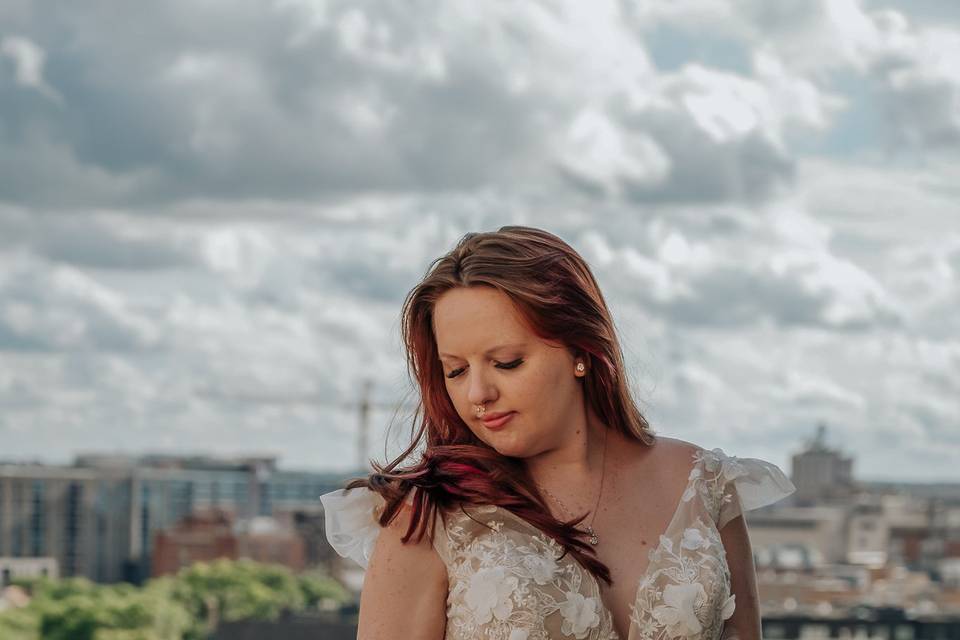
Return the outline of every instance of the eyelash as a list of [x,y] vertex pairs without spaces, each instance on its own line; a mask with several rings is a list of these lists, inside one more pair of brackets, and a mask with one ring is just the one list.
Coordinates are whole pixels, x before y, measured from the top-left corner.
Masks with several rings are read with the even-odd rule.
[[[508,363],[499,363],[495,366],[502,369],[513,369],[523,364],[524,360],[522,358]],[[458,377],[462,373],[464,369],[462,368],[453,371],[446,375],[447,379],[452,379]]]

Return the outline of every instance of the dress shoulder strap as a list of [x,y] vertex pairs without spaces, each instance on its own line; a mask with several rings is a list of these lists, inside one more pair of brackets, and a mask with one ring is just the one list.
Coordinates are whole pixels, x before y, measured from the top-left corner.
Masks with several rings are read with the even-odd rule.
[[[382,528],[379,523],[379,519],[386,502],[380,494],[365,487],[358,487],[350,490],[340,489],[321,495],[320,499],[324,509],[324,526],[327,540],[336,552],[343,557],[351,559],[364,568],[368,566],[376,541]],[[443,518],[438,513],[432,533],[432,540],[434,548],[445,562],[449,556],[447,540]],[[411,491],[405,502],[410,506],[413,502],[413,492]]]
[[756,458],[741,458],[725,454],[722,449],[716,448],[710,451],[705,450],[701,452],[705,478],[712,480],[716,490],[716,521],[718,530],[722,529],[726,524],[744,512],[766,506],[782,499],[795,492],[797,488],[775,464]]

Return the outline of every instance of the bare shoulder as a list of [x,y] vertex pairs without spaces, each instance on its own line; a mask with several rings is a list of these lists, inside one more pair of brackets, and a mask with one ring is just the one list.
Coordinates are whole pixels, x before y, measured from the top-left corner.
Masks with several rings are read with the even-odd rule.
[[416,532],[405,544],[402,540],[410,524],[412,508],[405,504],[391,523],[382,529],[376,541],[364,579],[361,595],[358,638],[369,640],[399,637],[410,638],[442,638],[445,625],[445,607],[448,587],[446,567],[433,545],[429,531],[418,541]]
[[695,444],[681,439],[661,436],[657,436],[657,441],[653,448],[655,450],[659,449],[659,457],[654,456],[654,466],[667,495],[675,500],[667,503],[668,510],[672,512],[690,482],[690,475],[696,463],[694,455],[703,449]]
[[[380,556],[390,556],[398,561],[415,565],[419,573],[430,573],[435,579],[441,576],[446,580],[446,568],[434,545],[433,540],[434,532],[429,521],[422,537],[418,538],[419,525],[407,541],[402,542],[410,525],[414,508],[409,504],[404,503],[394,518],[387,526],[383,528],[375,546],[375,552],[380,551]],[[371,556],[371,564],[375,557]]]
[[[628,453],[629,462],[625,466],[626,473],[622,476],[623,484],[618,483],[619,496],[629,504],[639,505],[637,510],[625,510],[629,518],[644,520],[659,519],[657,524],[664,526],[675,512],[688,485],[690,473],[695,465],[694,454],[701,448],[692,443],[658,434],[652,446],[640,443]],[[629,524],[640,527],[644,525]]]
[[658,435],[653,449],[659,449],[660,454],[656,459],[658,464],[683,475],[684,479],[694,465],[694,454],[704,449],[693,443],[680,439]]
[[636,441],[625,441],[620,458],[628,484],[651,482],[660,487],[684,486],[695,463],[694,454],[703,449],[696,444],[675,438],[663,436],[658,434],[653,444],[649,445]]

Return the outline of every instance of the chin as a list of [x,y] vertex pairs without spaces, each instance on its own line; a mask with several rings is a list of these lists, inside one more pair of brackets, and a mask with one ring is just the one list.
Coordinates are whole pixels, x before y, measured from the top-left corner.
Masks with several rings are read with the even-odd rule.
[[523,458],[528,457],[530,453],[523,443],[510,440],[508,441],[497,441],[495,437],[492,441],[486,443],[503,456],[517,458]]

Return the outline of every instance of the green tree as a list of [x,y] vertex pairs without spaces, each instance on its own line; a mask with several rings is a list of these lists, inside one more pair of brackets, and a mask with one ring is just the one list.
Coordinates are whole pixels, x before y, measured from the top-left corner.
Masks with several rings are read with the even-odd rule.
[[39,617],[36,610],[30,607],[19,609],[13,609],[0,612],[0,638],[7,640],[39,640]]
[[198,638],[215,629],[220,621],[235,621],[247,619],[270,620],[276,619],[284,610],[299,611],[306,607],[306,597],[296,577],[287,569],[279,566],[261,564],[247,560],[233,561],[222,559],[209,563],[198,563],[182,570],[177,576],[177,583],[174,589],[174,597],[186,607],[196,621],[204,621],[200,629],[194,629],[193,637]]
[[27,583],[32,599],[28,607],[0,615],[0,638],[15,638],[19,640],[90,640],[103,638],[106,632],[113,632],[115,638],[143,638],[147,640],[181,640],[192,622],[187,611],[171,597],[169,586],[158,585],[140,589],[127,584],[103,586],[81,579],[54,580],[42,579]]
[[37,578],[16,582],[30,593],[32,599],[28,607],[0,612],[0,637],[4,640],[177,640],[206,640],[220,622],[249,619],[266,620],[277,619],[285,609],[294,612],[349,600],[349,592],[328,576],[316,572],[297,576],[282,566],[256,563],[248,560],[231,561],[223,559],[210,563],[197,563],[175,575],[151,579],[141,589],[128,584],[99,585],[83,578],[56,580]]
[[350,600],[351,594],[344,586],[326,574],[318,572],[308,572],[298,576],[299,587],[303,593],[308,608],[323,608],[328,603],[343,604]]

